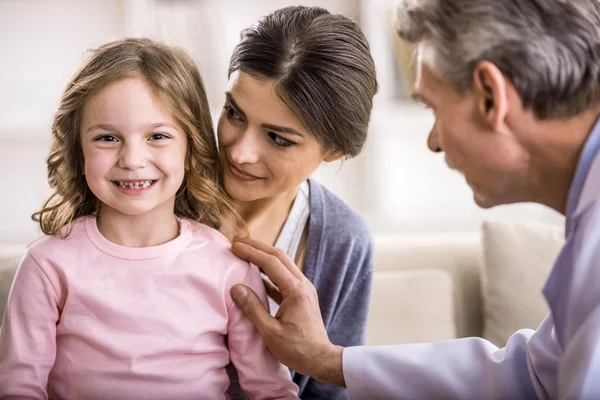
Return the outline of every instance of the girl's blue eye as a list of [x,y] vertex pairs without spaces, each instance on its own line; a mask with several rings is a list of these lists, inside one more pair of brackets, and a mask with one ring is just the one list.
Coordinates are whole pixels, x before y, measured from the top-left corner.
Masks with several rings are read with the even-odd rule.
[[117,142],[118,140],[115,136],[109,135],[102,135],[95,138],[95,141],[100,141],[113,142]]
[[165,134],[161,133],[156,133],[151,136],[151,139],[154,140],[168,139],[170,137]]
[[281,147],[289,147],[298,144],[294,142],[284,138],[280,136],[273,132],[269,132],[268,135],[271,140],[276,146]]

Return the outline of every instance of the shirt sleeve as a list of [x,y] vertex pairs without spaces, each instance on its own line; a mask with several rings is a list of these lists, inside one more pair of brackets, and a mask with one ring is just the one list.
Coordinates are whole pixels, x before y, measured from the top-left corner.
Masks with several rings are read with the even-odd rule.
[[500,349],[480,338],[469,338],[429,344],[416,344],[393,346],[346,348],[343,354],[344,376],[352,397],[373,399],[396,398],[506,399],[527,398],[585,399],[600,398],[600,295],[598,287],[600,280],[600,206],[579,219],[576,231],[570,236],[554,267],[544,290],[552,311],[536,331],[522,330],[511,336],[505,348]]
[[60,317],[59,308],[59,296],[45,273],[28,252],[18,267],[8,300],[2,325],[0,329],[0,398],[23,397],[34,399],[48,399],[46,390],[49,374],[55,361],[56,353],[56,327]]
[[434,398],[457,399],[508,399],[545,397],[535,390],[544,390],[537,378],[537,372],[545,372],[535,370],[532,358],[550,358],[549,366],[557,356],[555,343],[551,333],[553,328],[552,318],[548,317],[537,332],[530,330],[521,330],[511,336],[506,347],[501,349],[480,338],[468,338],[435,343],[346,348],[343,353],[343,364],[344,376],[351,398],[388,399],[394,398],[411,399]]
[[[298,399],[298,387],[292,380],[289,370],[274,357],[263,342],[256,328],[241,312],[233,303],[229,312],[228,335],[228,342],[231,360],[237,370],[241,387],[250,400],[275,399]],[[267,295],[258,268],[250,266],[247,275],[242,283],[249,287],[256,292],[264,305],[268,309]]]

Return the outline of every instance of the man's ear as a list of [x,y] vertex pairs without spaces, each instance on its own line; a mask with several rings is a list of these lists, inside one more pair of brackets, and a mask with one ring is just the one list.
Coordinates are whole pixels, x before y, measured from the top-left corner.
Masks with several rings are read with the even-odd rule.
[[504,121],[508,112],[508,106],[507,89],[508,81],[496,65],[488,61],[481,61],[476,66],[473,73],[473,90],[477,98],[477,109],[482,122],[483,122],[492,130],[498,132]]
[[346,154],[340,151],[332,151],[334,152],[330,152],[324,157],[324,161],[327,162],[331,162],[336,161],[344,157]]

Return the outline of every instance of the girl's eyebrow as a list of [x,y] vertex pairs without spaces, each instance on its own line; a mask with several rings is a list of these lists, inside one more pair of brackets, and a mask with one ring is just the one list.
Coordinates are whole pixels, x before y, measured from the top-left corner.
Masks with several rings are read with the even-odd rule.
[[[109,131],[120,131],[115,125],[107,124],[95,124],[86,129],[86,133],[90,132],[90,131],[99,129]],[[158,128],[165,127],[177,130],[177,129],[173,124],[166,122],[157,122],[146,125],[145,129],[150,130]]]
[[147,125],[147,129],[149,130],[164,127],[170,128],[176,130],[177,130],[177,127],[170,123],[166,122],[155,122],[157,123],[152,123]]
[[85,132],[87,133],[93,130],[101,129],[102,130],[113,131],[117,131],[116,126],[108,124],[97,124],[89,127]]

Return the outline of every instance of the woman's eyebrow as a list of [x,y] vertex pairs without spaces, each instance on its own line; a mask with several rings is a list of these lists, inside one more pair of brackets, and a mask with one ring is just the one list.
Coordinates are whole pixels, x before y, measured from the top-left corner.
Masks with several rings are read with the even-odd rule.
[[227,99],[235,109],[241,116],[245,118],[246,116],[244,112],[241,107],[237,104],[231,92],[227,91],[225,94]]
[[286,133],[303,137],[305,136],[292,128],[270,124],[262,124],[263,127],[267,129],[272,130],[277,132]]

